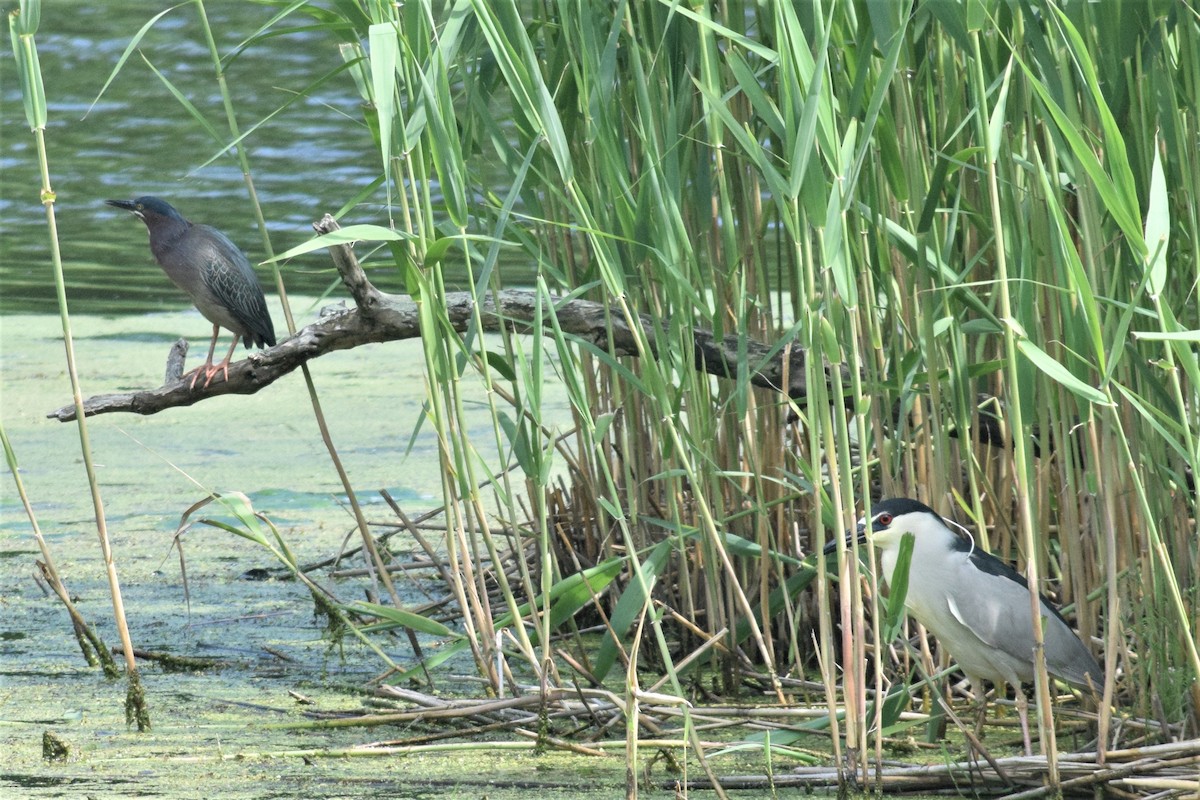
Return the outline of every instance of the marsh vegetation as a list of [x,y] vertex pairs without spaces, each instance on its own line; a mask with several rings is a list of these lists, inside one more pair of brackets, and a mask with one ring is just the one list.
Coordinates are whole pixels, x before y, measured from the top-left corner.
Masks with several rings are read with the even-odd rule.
[[[545,749],[625,759],[624,789],[730,776],[726,754],[753,752],[763,786],[782,787],[797,760],[838,764],[805,785],[873,785],[877,766],[908,742],[943,751],[947,719],[935,697],[957,695],[934,642],[896,618],[869,569],[812,556],[856,521],[869,497],[914,496],[969,527],[978,545],[1011,561],[1058,602],[1107,670],[1101,694],[1052,704],[1049,690],[1037,693],[1044,763],[1009,780],[1086,790],[1110,778],[1100,754],[1059,764],[1062,749],[1119,754],[1163,744],[1127,791],[1148,795],[1195,771],[1200,713],[1195,476],[1200,462],[1200,151],[1200,17],[1190,3],[733,3],[281,2],[221,50],[198,0],[133,30],[109,77],[137,72],[163,99],[142,113],[180,115],[208,134],[208,152],[179,153],[181,172],[220,162],[242,173],[280,328],[304,338],[336,322],[294,314],[287,294],[295,257],[358,260],[378,289],[410,297],[409,372],[372,366],[372,391],[392,398],[394,414],[365,418],[314,372],[342,353],[311,350],[252,400],[262,404],[285,383],[302,400],[354,530],[322,558],[304,559],[258,497],[231,486],[178,501],[185,547],[200,528],[248,542],[317,606],[332,642],[351,644],[352,671],[385,707],[308,715],[309,729],[360,730],[362,747],[281,746],[270,755],[396,754],[416,747]],[[369,180],[341,184],[329,210],[342,230],[276,245],[255,197],[260,120],[239,117],[239,85],[223,76],[264,42],[295,37],[316,50],[310,74],[277,114],[303,116],[307,93],[337,91],[357,104],[358,165],[370,164]],[[344,468],[337,428],[370,425],[399,469],[411,469],[410,449],[427,446],[428,494],[379,494]],[[192,14],[191,43],[211,54],[213,106],[197,107],[143,40],[162,20]],[[35,2],[10,19],[30,126],[51,183],[55,171],[34,49]],[[369,328],[381,302],[328,274],[344,318]],[[248,391],[262,360],[229,372]],[[371,725],[406,726],[383,747]],[[91,494],[101,540],[106,532],[100,488]],[[43,185],[49,235],[54,237],[54,195]],[[498,301],[519,291],[526,304],[518,315]],[[561,322],[580,307],[592,310],[588,325]],[[446,689],[450,670],[472,678]]]

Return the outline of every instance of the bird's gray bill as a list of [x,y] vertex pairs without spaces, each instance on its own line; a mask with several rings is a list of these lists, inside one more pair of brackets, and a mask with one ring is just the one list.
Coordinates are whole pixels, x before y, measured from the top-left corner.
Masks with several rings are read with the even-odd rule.
[[[861,536],[862,526],[857,534],[854,529],[847,530],[842,537],[848,547],[850,547],[853,541]],[[826,544],[823,550],[824,554],[832,553],[836,551],[837,543],[837,539],[831,539]]]

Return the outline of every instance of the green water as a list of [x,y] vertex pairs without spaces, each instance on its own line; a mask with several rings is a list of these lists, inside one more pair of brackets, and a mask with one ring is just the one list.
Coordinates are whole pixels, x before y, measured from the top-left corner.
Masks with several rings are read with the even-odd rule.
[[[509,752],[353,759],[256,758],[226,762],[227,755],[349,746],[404,735],[403,730],[273,731],[263,723],[303,721],[310,710],[361,712],[365,703],[356,688],[383,669],[378,657],[356,644],[332,647],[305,591],[291,580],[246,581],[252,570],[277,566],[267,552],[231,534],[201,525],[183,538],[189,585],[186,600],[174,537],[182,513],[211,490],[243,493],[275,523],[303,563],[329,557],[357,538],[342,490],[320,437],[298,372],[256,395],[222,397],[149,417],[113,415],[91,419],[88,429],[134,642],[138,648],[219,659],[222,667],[200,673],[171,673],[142,661],[153,731],[141,735],[125,728],[122,706],[125,686],[84,665],[62,608],[35,581],[38,552],[8,469],[0,470],[0,746],[0,797],[198,797],[526,796],[531,785],[545,797],[616,796],[625,772],[620,753],[605,761]],[[86,396],[158,386],[169,346],[181,335],[192,340],[191,367],[202,357],[211,326],[175,290],[151,259],[143,225],[102,200],[157,193],[192,219],[221,227],[257,262],[263,257],[240,172],[229,157],[200,168],[217,149],[136,54],[98,103],[88,111],[129,39],[163,4],[109,1],[97,4],[46,2],[38,38],[50,117],[47,141],[80,379]],[[39,524],[76,604],[109,643],[117,642],[75,425],[50,421],[45,414],[71,402],[32,138],[24,123],[10,55],[0,60],[0,412]],[[377,492],[385,487],[412,517],[442,504],[436,439],[420,421],[425,387],[419,341],[366,346],[310,364],[339,454],[373,524],[393,519]],[[256,185],[278,252],[311,237],[311,221],[337,208],[377,177],[377,158],[349,78],[343,76],[272,121],[248,140]],[[334,39],[317,32],[268,39],[233,61],[227,75],[243,130],[250,127],[340,61]],[[193,7],[187,4],[169,13],[142,42],[140,50],[223,130],[221,103]],[[299,325],[311,322],[325,302],[308,301],[335,281],[325,256],[317,254],[289,265],[285,274]],[[275,13],[274,6],[218,0],[205,4],[220,47],[226,52]],[[467,421],[490,471],[500,462],[482,389],[467,403]],[[51,731],[73,746],[71,762],[52,765],[41,760],[42,731]],[[399,590],[414,602],[446,591],[432,575],[408,575]],[[357,209],[343,221],[386,223],[381,196]],[[399,664],[415,663],[406,638],[381,643]],[[361,585],[314,575],[350,600],[361,597]],[[445,677],[435,691],[478,692],[478,684]],[[383,289],[401,290],[386,269],[371,276]],[[474,674],[470,661],[446,664],[443,673]],[[279,330],[283,314],[271,289],[267,298]],[[314,709],[296,704],[291,689],[313,698]],[[428,652],[441,644],[422,636]]]
[[[189,584],[186,600],[173,538],[182,513],[211,490],[243,493],[276,523],[303,563],[331,556],[356,535],[298,373],[255,395],[222,397],[148,417],[112,415],[91,419],[89,432],[134,642],[140,648],[219,659],[223,666],[201,673],[172,673],[142,662],[153,731],[142,735],[126,729],[121,706],[125,687],[83,664],[63,610],[35,582],[37,550],[7,468],[0,471],[0,752],[0,797],[55,797],[615,797],[623,794],[624,758],[481,751],[364,759],[269,758],[254,754],[352,746],[407,735],[406,730],[277,730],[263,723],[304,721],[310,711],[360,712],[366,703],[355,689],[382,670],[377,657],[360,646],[330,647],[305,591],[291,581],[243,579],[252,570],[276,566],[266,552],[232,534],[199,526],[183,539]],[[38,38],[50,117],[47,139],[79,372],[86,396],[158,386],[169,345],[182,335],[193,343],[189,368],[200,360],[211,328],[151,261],[143,225],[102,200],[157,193],[194,220],[224,229],[256,262],[264,258],[239,169],[228,156],[201,168],[220,146],[203,133],[136,53],[94,108],[93,102],[132,35],[165,4],[108,1],[88,4],[46,2]],[[45,414],[70,402],[35,156],[7,54],[0,64],[0,411],[40,526],[79,609],[111,644],[116,638],[75,425],[48,421]],[[310,364],[337,447],[372,523],[392,520],[376,491],[386,487],[411,517],[442,504],[436,440],[419,422],[425,389],[420,344],[416,341],[375,345],[329,355]],[[339,77],[248,139],[256,184],[277,252],[311,237],[310,221],[336,209],[376,178],[379,165],[349,77]],[[333,37],[308,32],[264,40],[232,62],[227,75],[243,131],[340,62]],[[139,47],[222,131],[225,127],[219,94],[191,4],[164,16]],[[276,6],[212,0],[205,5],[221,50],[227,52],[276,12]],[[482,387],[465,388],[468,425],[489,473],[499,466]],[[291,291],[316,296],[335,280],[324,256],[316,253],[286,267]],[[470,661],[444,666],[435,691],[478,693]],[[74,757],[64,765],[41,761],[41,735],[48,729],[73,745]],[[570,420],[560,387],[548,387],[543,422],[562,431]],[[445,592],[431,575],[415,575],[400,584],[407,600]],[[387,222],[381,194],[354,211],[345,222]],[[312,321],[322,303],[292,297],[299,325]],[[414,663],[406,638],[383,643],[401,665]],[[315,577],[354,600],[362,587],[320,574]],[[371,274],[381,289],[401,290],[390,270]],[[656,787],[672,779],[659,763],[651,772]],[[283,328],[278,302],[267,291],[277,331]],[[296,704],[293,689],[315,701],[313,708]],[[749,771],[751,765],[724,762],[728,772]],[[427,653],[441,643],[422,636]],[[647,788],[641,796],[675,796]]]
[[[318,431],[298,372],[251,396],[223,396],[152,416],[110,415],[90,419],[89,433],[133,639],[137,648],[217,659],[222,666],[199,673],[167,672],[150,660],[142,663],[153,728],[147,735],[125,729],[122,707],[125,685],[84,664],[62,607],[34,579],[39,554],[7,468],[0,469],[0,752],[0,798],[109,797],[231,798],[405,796],[520,797],[502,785],[519,780],[543,784],[545,797],[585,797],[595,784],[579,785],[585,770],[605,770],[601,797],[618,795],[624,769],[619,754],[604,762],[516,752],[305,761],[297,757],[223,761],[228,755],[344,747],[406,735],[400,730],[272,730],[263,723],[304,722],[312,711],[362,712],[365,700],[356,689],[383,669],[378,657],[352,640],[339,647],[329,642],[306,591],[292,580],[247,580],[251,571],[279,567],[266,550],[224,531],[197,525],[182,540],[189,586],[187,599],[173,537],[185,510],[211,490],[246,493],[257,510],[270,516],[303,564],[332,556],[358,539]],[[50,314],[7,314],[2,321],[5,352],[0,364],[0,412],[43,534],[76,605],[110,644],[117,642],[75,425],[46,420],[45,413],[70,402],[58,317]],[[419,341],[366,346],[321,357],[310,365],[339,451],[372,524],[394,519],[376,491],[386,487],[411,517],[442,505],[436,443],[428,425],[414,435],[424,398]],[[80,376],[87,395],[151,387],[160,383],[167,351],[180,330],[205,331],[199,312],[188,310],[133,316],[76,315],[72,318]],[[468,427],[489,464],[497,464],[483,390],[466,380]],[[432,572],[416,570],[396,583],[406,603],[447,592]],[[475,674],[469,657],[443,666],[436,691],[476,693],[479,685],[450,676]],[[64,765],[41,761],[42,731],[50,731],[71,743],[76,756]],[[348,601],[363,596],[360,579],[337,580],[321,569],[312,576]],[[383,639],[380,644],[402,666],[416,663],[406,638]],[[565,424],[567,407],[551,388],[547,422]],[[313,699],[315,707],[299,706],[287,693],[295,690]],[[303,318],[317,313],[309,301],[294,299]],[[392,542],[402,560],[415,543]],[[422,635],[427,654],[445,643]]]
[[[124,313],[181,308],[188,303],[152,262],[143,225],[130,215],[102,204],[104,199],[156,194],[174,204],[187,218],[223,229],[257,263],[265,258],[241,172],[231,155],[202,167],[221,148],[189,115],[143,61],[142,54],[172,81],[220,132],[227,131],[221,99],[193,5],[184,4],[157,22],[101,98],[92,105],[132,36],[165,4],[108,0],[102,3],[45,2],[37,39],[50,114],[46,136],[70,305],[75,312]],[[378,153],[364,124],[352,78],[344,73],[268,122],[247,139],[255,184],[277,253],[312,238],[311,222],[335,211],[379,175]],[[0,313],[56,310],[45,214],[40,202],[35,142],[25,122],[11,54],[7,45],[0,66]],[[303,32],[261,40],[228,64],[227,77],[242,131],[248,130],[342,61],[334,37],[320,32]],[[221,0],[205,4],[221,53],[227,53],[275,14],[276,6]],[[315,253],[285,266],[288,290],[318,295],[336,280],[326,257]],[[387,224],[382,190],[348,215],[343,222]],[[388,269],[371,275],[384,289],[403,290]],[[269,268],[259,268],[266,287],[272,284]],[[311,18],[295,16],[290,26],[308,24]]]

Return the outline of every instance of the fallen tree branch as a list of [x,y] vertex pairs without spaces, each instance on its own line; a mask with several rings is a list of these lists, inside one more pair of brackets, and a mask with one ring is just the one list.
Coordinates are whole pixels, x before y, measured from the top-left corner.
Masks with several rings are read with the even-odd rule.
[[[1200,738],[1142,748],[1107,752],[1102,760],[1099,753],[1063,753],[1058,755],[1057,764],[1061,780],[1058,788],[1046,785],[1048,765],[1046,756],[1016,756],[997,759],[1004,772],[1004,779],[973,761],[919,765],[888,764],[870,778],[869,786],[887,793],[906,793],[963,792],[967,786],[976,794],[1006,792],[1007,800],[1031,800],[1056,793],[1073,796],[1093,796],[1099,786],[1120,786],[1132,797],[1153,796],[1165,788],[1175,788],[1190,792],[1196,790],[1197,765],[1200,761]],[[833,766],[798,767],[787,773],[721,777],[722,786],[727,789],[803,788],[807,791],[839,788],[839,773]],[[698,790],[710,788],[707,781],[695,778],[687,787]],[[1028,789],[1011,792],[1010,782]]]
[[[155,389],[95,396],[84,401],[85,416],[118,412],[148,415],[170,408],[187,406],[216,395],[256,393],[306,362],[326,354],[370,343],[416,338],[421,335],[417,304],[409,297],[382,293],[369,282],[348,244],[329,247],[335,265],[355,301],[356,308],[322,312],[321,318],[275,346],[230,365],[227,380],[193,388],[183,379],[172,380]],[[785,392],[794,399],[805,396],[804,352],[797,348],[777,348],[731,335],[718,340],[712,333],[698,328],[693,332],[695,368],[722,377],[736,377],[740,358],[745,358],[752,385]],[[450,293],[446,297],[446,313],[455,331],[466,332],[478,312],[484,331],[529,332],[538,312],[537,294],[529,290],[507,290],[483,295],[477,304],[469,292]],[[560,330],[605,352],[628,356],[638,356],[636,332],[603,304],[581,298],[557,301],[554,310]],[[649,317],[639,317],[643,338],[650,343],[652,357],[661,332]],[[65,422],[75,419],[74,404],[52,411],[47,417]],[[329,215],[313,226],[322,235],[338,228]]]

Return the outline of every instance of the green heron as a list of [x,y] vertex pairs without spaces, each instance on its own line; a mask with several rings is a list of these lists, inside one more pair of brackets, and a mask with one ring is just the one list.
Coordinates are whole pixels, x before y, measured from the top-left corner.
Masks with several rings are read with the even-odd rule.
[[[276,345],[273,325],[258,278],[245,255],[220,231],[210,226],[191,223],[164,200],[151,196],[143,196],[132,200],[106,200],[107,204],[131,212],[144,222],[149,232],[150,247],[156,261],[175,285],[187,293],[203,316],[213,323],[213,334],[205,364],[195,370],[191,384],[193,389],[201,371],[206,375],[205,388],[218,372],[228,381],[228,368],[240,337],[246,348]],[[222,363],[214,367],[212,361],[221,327],[232,331],[235,336],[232,346]]]
[[[976,547],[973,541],[956,535],[941,516],[919,501],[897,497],[873,504],[870,522],[864,518],[846,538],[870,543],[880,549],[880,566],[889,585],[897,563],[902,537],[910,533],[914,538],[905,606],[950,652],[981,697],[980,679],[1009,683],[1017,689],[1017,705],[1027,752],[1030,748],[1025,701],[1020,684],[1034,679],[1034,644],[1030,593],[1026,579],[1004,562]],[[1050,675],[1080,688],[1099,687],[1104,679],[1099,663],[1046,597],[1039,595],[1046,666]],[[833,551],[836,540],[827,544],[826,551]]]

